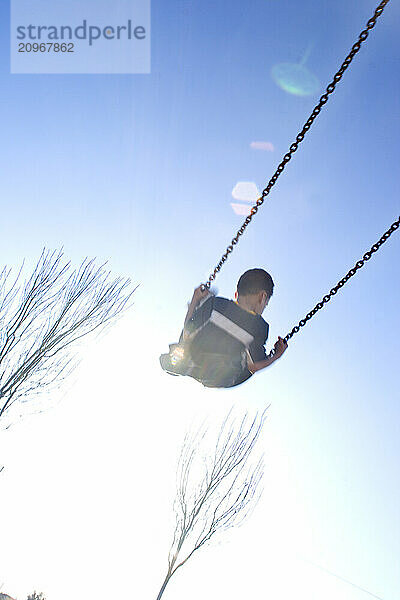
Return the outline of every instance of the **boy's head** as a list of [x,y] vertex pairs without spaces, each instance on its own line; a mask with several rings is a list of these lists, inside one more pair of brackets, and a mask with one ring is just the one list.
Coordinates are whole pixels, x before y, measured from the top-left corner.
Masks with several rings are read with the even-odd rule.
[[251,269],[242,274],[238,282],[235,297],[239,303],[245,304],[250,307],[254,311],[261,315],[273,293],[274,284],[271,276],[265,270],[258,268]]

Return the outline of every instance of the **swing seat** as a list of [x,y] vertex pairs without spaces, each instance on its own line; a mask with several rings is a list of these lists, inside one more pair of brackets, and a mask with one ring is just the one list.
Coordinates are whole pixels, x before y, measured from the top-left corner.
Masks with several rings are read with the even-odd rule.
[[203,386],[213,388],[228,388],[236,386],[244,382],[252,375],[245,365],[247,364],[246,352],[242,352],[240,356],[234,358],[226,354],[210,352],[197,352],[194,357],[190,351],[190,344],[185,344],[171,344],[169,353],[160,355],[160,364],[163,370],[167,373],[174,376],[188,376],[200,382]]

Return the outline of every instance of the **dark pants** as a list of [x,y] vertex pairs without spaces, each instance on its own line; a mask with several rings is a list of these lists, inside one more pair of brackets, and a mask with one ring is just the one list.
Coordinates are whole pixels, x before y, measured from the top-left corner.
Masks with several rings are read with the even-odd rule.
[[[160,364],[164,371],[172,375],[184,375],[192,377],[201,383],[206,387],[217,388],[228,388],[236,386],[249,379],[252,375],[248,369],[243,367],[241,359],[237,358],[236,360],[227,355],[214,353],[200,353],[190,352],[185,348],[185,355],[183,359],[175,363],[171,361],[171,354],[164,354],[160,356]],[[170,353],[177,345],[170,345]]]

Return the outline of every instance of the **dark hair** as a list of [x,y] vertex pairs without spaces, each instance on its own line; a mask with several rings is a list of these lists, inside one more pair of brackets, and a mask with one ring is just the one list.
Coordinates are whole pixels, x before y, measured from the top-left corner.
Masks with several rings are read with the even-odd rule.
[[255,269],[251,269],[242,274],[237,285],[237,291],[239,296],[244,296],[258,293],[262,291],[266,292],[269,299],[273,295],[274,283],[271,276],[264,270],[256,267]]

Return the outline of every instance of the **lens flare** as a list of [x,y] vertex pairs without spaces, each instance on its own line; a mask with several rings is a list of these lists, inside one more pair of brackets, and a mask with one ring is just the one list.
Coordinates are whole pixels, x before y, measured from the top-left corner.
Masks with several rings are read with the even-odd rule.
[[171,364],[174,366],[184,358],[184,350],[181,346],[177,346],[171,353],[170,356]]
[[253,182],[245,182],[243,181],[236,184],[232,191],[232,197],[237,201],[253,203],[257,200],[260,195],[257,185]]
[[235,203],[231,203],[231,206],[235,214],[242,216],[247,216],[249,215],[252,208],[250,205],[244,204]]
[[320,88],[320,83],[314,74],[306,67],[302,64],[290,63],[280,63],[272,67],[271,73],[272,77],[277,85],[282,89],[288,93],[299,96],[307,96],[315,94]]
[[273,152],[274,150],[274,146],[271,142],[267,141],[254,141],[250,143],[250,147],[253,149],[257,150]]

